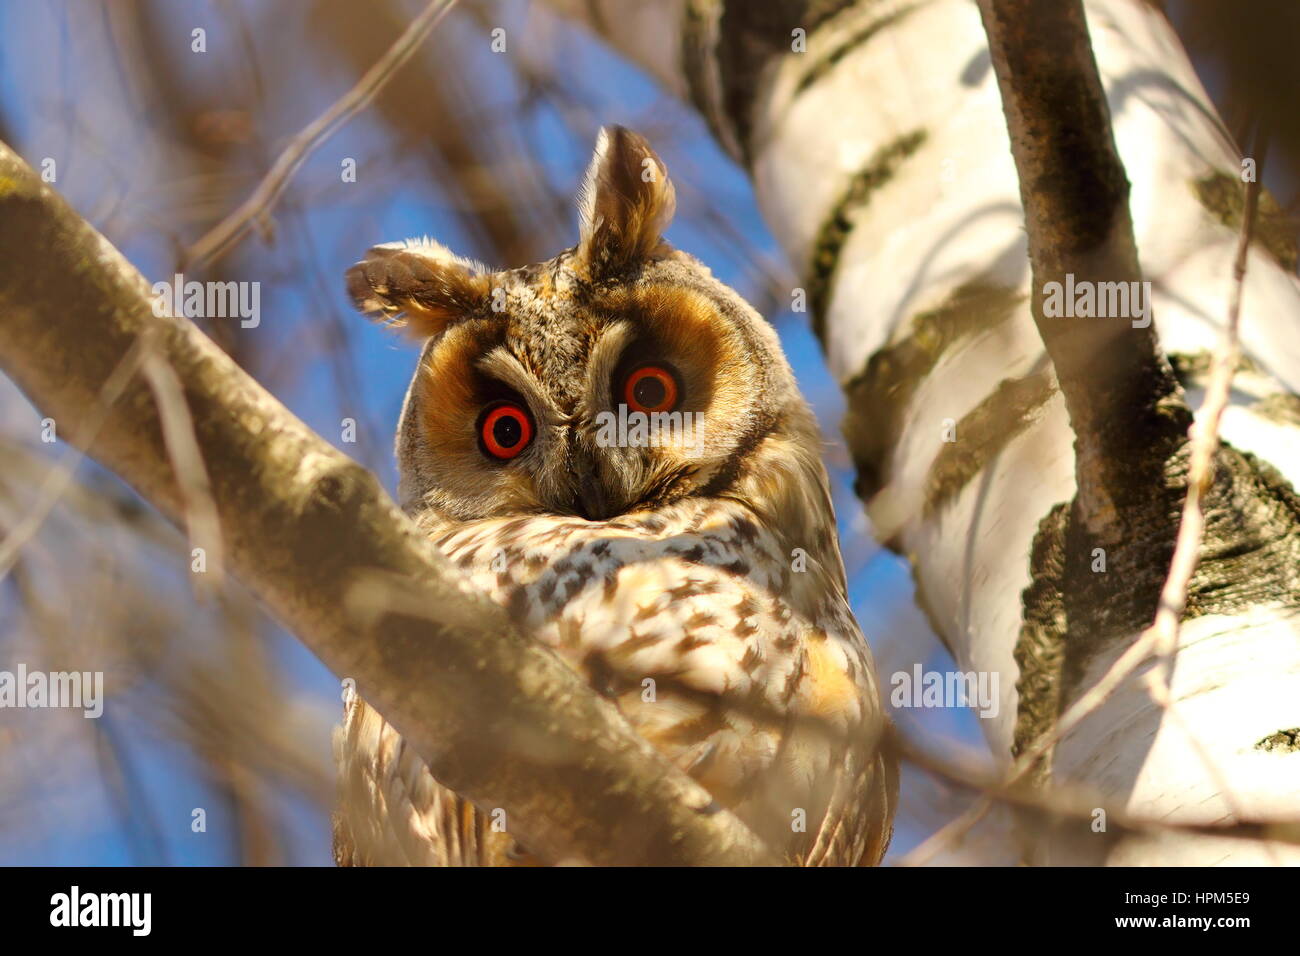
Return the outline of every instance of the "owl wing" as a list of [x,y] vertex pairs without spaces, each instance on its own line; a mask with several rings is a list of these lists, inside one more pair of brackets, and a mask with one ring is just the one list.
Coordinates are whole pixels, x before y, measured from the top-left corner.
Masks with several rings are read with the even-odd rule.
[[506,833],[493,830],[490,820],[469,803],[438,783],[425,765],[390,724],[361,698],[353,694],[345,705],[343,725],[335,729],[333,743],[339,783],[339,799],[333,822],[334,857],[339,866],[501,866],[518,862],[512,839]]
[[881,861],[892,837],[892,823],[897,805],[899,783],[896,763],[878,748],[874,754],[866,748],[859,748],[847,755],[837,776],[827,812],[812,844],[801,860],[803,866],[873,866]]
[[[340,783],[339,804],[333,818],[334,861],[340,866],[398,865],[421,866],[525,866],[536,862],[506,834],[493,832],[481,811],[435,780],[425,764],[406,747],[398,732],[360,698],[354,697],[345,708],[344,722],[334,732],[334,751]],[[875,865],[883,856],[893,831],[880,827],[880,821],[893,819],[898,793],[896,766],[879,752],[872,757],[865,746],[847,754],[835,778],[833,794],[814,840],[799,862],[804,866]]]

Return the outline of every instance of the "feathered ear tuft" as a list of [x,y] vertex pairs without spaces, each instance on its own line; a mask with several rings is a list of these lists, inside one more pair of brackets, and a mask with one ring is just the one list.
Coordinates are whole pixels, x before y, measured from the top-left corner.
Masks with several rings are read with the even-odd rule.
[[655,250],[675,211],[675,192],[665,165],[641,135],[619,126],[602,128],[579,198],[581,225],[578,259],[590,278],[597,279],[618,273]]
[[391,243],[372,247],[364,259],[350,268],[346,275],[347,289],[356,309],[374,320],[385,321],[416,339],[424,339],[439,334],[456,321],[481,313],[490,298],[490,280],[478,264],[455,255],[438,243],[426,239]]

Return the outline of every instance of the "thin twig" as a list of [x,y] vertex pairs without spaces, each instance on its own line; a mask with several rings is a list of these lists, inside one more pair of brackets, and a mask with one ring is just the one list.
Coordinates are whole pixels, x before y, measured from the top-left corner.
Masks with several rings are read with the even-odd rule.
[[[1300,845],[1300,824],[1295,821],[1240,820],[1227,825],[1208,823],[1184,823],[1130,813],[1124,807],[1108,805],[1093,792],[1074,786],[1057,788],[1048,794],[1036,789],[1015,786],[1008,780],[931,752],[898,734],[890,742],[896,749],[900,760],[909,763],[931,776],[965,790],[980,794],[984,799],[1011,807],[1091,824],[1098,809],[1105,811],[1108,831],[1183,833],[1200,836],[1255,840],[1266,839]],[[899,862],[900,867],[922,863],[915,850]]]
[[267,215],[294,175],[312,151],[369,104],[389,80],[406,62],[458,0],[432,0],[393,45],[357,83],[292,140],[250,197],[232,213],[192,245],[186,252],[184,260],[188,267],[217,259],[246,233],[254,221]]
[[184,505],[186,529],[192,548],[203,550],[203,572],[191,574],[195,595],[202,596],[224,583],[224,563],[220,521],[212,495],[209,477],[194,431],[194,423],[186,401],[181,381],[166,360],[153,345],[151,335],[142,371],[154,395],[165,445],[173,467]]
[[1212,482],[1214,459],[1218,450],[1221,419],[1230,399],[1232,382],[1240,359],[1240,314],[1249,249],[1257,214],[1260,186],[1257,179],[1246,184],[1244,209],[1234,264],[1230,305],[1223,341],[1218,349],[1204,401],[1191,429],[1192,444],[1187,493],[1181,525],[1169,576],[1162,591],[1159,608],[1153,628],[1159,630],[1158,651],[1162,658],[1161,678],[1166,689],[1191,578],[1197,565],[1204,526],[1203,499]]

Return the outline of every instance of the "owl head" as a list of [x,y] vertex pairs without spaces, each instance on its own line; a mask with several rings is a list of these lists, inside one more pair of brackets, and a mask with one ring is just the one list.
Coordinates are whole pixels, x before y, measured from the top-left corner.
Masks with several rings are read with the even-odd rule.
[[664,164],[641,136],[619,126],[603,129],[579,196],[580,230],[577,244],[547,262],[498,272],[457,256],[434,240],[413,240],[376,246],[347,275],[348,290],[359,310],[425,341],[399,422],[397,447],[403,506],[457,520],[540,513],[572,515],[593,521],[664,506],[690,496],[727,496],[760,465],[760,456],[809,458],[821,469],[818,432],[770,325],[694,257],[672,248],[662,236],[674,213],[675,195]]

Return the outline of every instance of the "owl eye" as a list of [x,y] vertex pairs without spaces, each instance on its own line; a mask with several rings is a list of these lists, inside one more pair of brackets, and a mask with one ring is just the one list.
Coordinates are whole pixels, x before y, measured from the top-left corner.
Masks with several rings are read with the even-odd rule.
[[499,460],[509,460],[521,453],[531,442],[534,429],[528,413],[520,406],[510,403],[499,403],[486,409],[479,422],[479,437],[485,454]]
[[631,410],[649,414],[670,411],[677,405],[680,390],[676,373],[667,367],[659,365],[646,365],[632,371],[626,380],[623,392],[624,400]]

